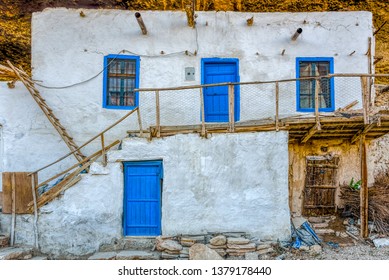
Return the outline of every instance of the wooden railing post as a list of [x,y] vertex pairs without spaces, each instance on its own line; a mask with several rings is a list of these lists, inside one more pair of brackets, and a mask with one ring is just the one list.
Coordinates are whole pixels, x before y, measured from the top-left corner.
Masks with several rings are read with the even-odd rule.
[[315,114],[316,126],[317,130],[320,130],[321,128],[319,114],[319,102],[320,84],[320,78],[316,78],[315,83]]
[[15,174],[13,171],[11,179],[11,192],[12,190],[11,197],[11,208],[12,214],[11,221],[11,225],[10,244],[12,246],[14,246],[15,240],[15,234],[16,216],[16,183]]
[[275,97],[276,101],[275,99],[276,104],[275,102],[276,107],[275,110],[276,110],[275,119],[276,131],[279,131],[279,83],[277,82],[275,82]]
[[103,166],[106,166],[107,164],[107,157],[105,148],[104,133],[102,133],[100,137],[101,138],[102,152],[102,158]]
[[235,130],[235,113],[234,115],[235,109],[234,110],[235,101],[234,103],[235,97],[234,90],[234,86],[233,84],[229,84],[228,87],[228,91],[229,109],[229,132],[234,132]]
[[38,219],[37,200],[37,193],[36,189],[37,179],[37,173],[32,173],[31,176],[31,181],[32,193],[33,201],[34,219],[33,226],[34,232],[35,244],[35,248],[38,249],[39,249],[38,233],[38,229],[37,225]]
[[139,131],[140,131],[139,133],[139,137],[143,137],[143,128],[142,124],[140,110],[138,106],[137,108],[137,115],[138,119]]
[[201,86],[199,89],[200,95],[201,113],[201,122],[202,120],[201,127],[201,135],[202,137],[206,137],[205,117],[205,113],[204,102],[203,88]]
[[160,132],[161,134],[160,128],[161,130],[160,125],[160,106],[159,95],[159,91],[157,90],[155,91],[156,103],[156,125],[157,133],[157,137],[160,137]]
[[362,98],[363,111],[364,123],[365,125],[369,124],[368,107],[369,109],[368,103],[369,105],[368,96],[368,79],[366,76],[362,76],[361,79]]

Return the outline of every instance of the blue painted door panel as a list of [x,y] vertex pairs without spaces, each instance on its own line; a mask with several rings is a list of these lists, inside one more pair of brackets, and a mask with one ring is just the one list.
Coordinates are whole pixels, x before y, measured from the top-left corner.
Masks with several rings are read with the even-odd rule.
[[149,162],[128,162],[124,163],[125,188],[124,193],[124,235],[137,236],[155,236],[161,234],[161,189],[162,167],[162,161],[151,161]]
[[[214,87],[204,88],[204,100],[205,122],[228,122],[229,118],[228,101],[228,86],[220,86]],[[203,83],[206,84],[222,83],[227,82],[238,82],[239,78],[238,73],[238,67],[236,62],[210,61],[212,62],[204,62],[203,73]],[[238,118],[239,91],[236,91],[235,102],[235,120],[239,119]]]

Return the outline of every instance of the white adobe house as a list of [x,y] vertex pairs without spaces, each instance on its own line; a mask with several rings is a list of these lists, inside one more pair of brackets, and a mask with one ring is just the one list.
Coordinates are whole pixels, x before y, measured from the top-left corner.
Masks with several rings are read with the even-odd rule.
[[[336,73],[371,73],[373,69],[369,63],[375,52],[371,12],[270,13],[196,12],[196,28],[188,27],[186,12],[146,11],[141,13],[148,35],[142,35],[133,11],[111,10],[83,10],[84,16],[80,16],[81,10],[56,8],[33,14],[32,20],[32,78],[45,87],[37,86],[42,96],[76,142],[82,144],[134,108],[139,107],[143,127],[155,126],[155,90],[138,91],[133,90],[232,82],[272,81],[314,76],[324,76]],[[138,119],[131,117],[106,134],[106,143],[121,139],[121,148],[108,152],[108,164],[94,163],[81,180],[57,199],[40,208],[38,227],[39,244],[42,251],[56,255],[81,255],[95,252],[101,245],[126,236],[145,236],[195,234],[207,232],[245,232],[263,240],[288,240],[290,236],[290,223],[289,148],[289,130],[256,131],[244,133],[209,133],[207,139],[192,133],[155,138],[151,141],[137,136],[124,138],[127,132],[138,130]],[[68,153],[67,148],[22,84],[18,82],[15,89],[9,89],[5,83],[0,84],[0,171],[34,171]],[[206,124],[229,122],[228,86],[203,88],[203,101],[197,89],[160,91],[160,121],[163,126],[200,125],[204,119]],[[234,85],[234,119],[236,125],[274,117],[274,83],[255,85]],[[354,108],[362,108],[360,80],[328,78],[320,84],[319,112],[330,114],[356,100],[360,102]],[[315,81],[293,81],[280,85],[279,117],[312,115],[314,111]],[[33,219],[32,215],[18,215],[16,223],[16,243],[34,244]],[[74,164],[74,158],[69,158],[39,173],[40,182]],[[2,214],[1,231],[9,231],[10,215]],[[88,156],[100,148],[97,142],[81,150]],[[358,167],[346,174],[358,177]],[[254,16],[254,25],[248,26],[246,20]],[[351,148],[351,155],[358,150]],[[204,103],[204,111],[199,110]]]

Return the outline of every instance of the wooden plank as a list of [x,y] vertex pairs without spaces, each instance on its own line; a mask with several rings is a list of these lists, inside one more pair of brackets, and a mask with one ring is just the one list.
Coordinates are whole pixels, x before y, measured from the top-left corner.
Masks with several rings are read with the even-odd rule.
[[229,132],[235,132],[235,98],[234,85],[231,85],[231,83],[228,87],[228,92],[229,108],[228,106],[229,112]]
[[156,137],[160,137],[161,130],[160,119],[160,106],[159,95],[159,91],[157,90],[156,92],[155,90],[156,107],[156,123],[157,133]]
[[301,141],[301,143],[306,143],[318,130],[318,124],[316,123],[303,137]]
[[15,181],[15,214],[26,214],[30,212],[27,209],[27,204],[33,200],[31,189],[31,179],[28,175],[28,172],[3,172],[3,193],[4,197],[3,206],[2,212],[6,214],[12,214],[12,190],[13,180]]
[[279,131],[279,84],[277,81],[275,84],[275,90],[276,106],[275,123],[276,127],[276,131]]
[[34,220],[33,225],[35,244],[35,248],[38,249],[39,249],[38,229],[37,223],[38,219],[37,197],[36,187],[37,183],[37,173],[35,173],[31,175],[31,190],[33,198],[33,202]]
[[360,153],[361,177],[360,200],[360,213],[361,227],[361,231],[360,233],[362,238],[367,238],[368,236],[368,186],[367,157],[367,148],[365,139],[365,135],[362,135],[360,139]]
[[371,124],[366,125],[355,134],[351,140],[351,144],[355,143],[362,135],[366,135],[373,127],[375,127],[376,124],[375,123],[371,123]]

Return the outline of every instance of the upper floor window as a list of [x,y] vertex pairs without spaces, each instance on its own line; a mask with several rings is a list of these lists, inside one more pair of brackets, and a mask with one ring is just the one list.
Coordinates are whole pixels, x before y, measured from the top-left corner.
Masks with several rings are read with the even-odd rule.
[[[321,76],[325,76],[333,73],[333,58],[320,57],[318,58],[311,58],[296,58],[296,68],[297,78]],[[297,81],[297,111],[306,112],[310,112],[314,111],[315,105],[315,101],[316,79],[310,79],[308,80],[303,80]],[[333,111],[335,107],[334,96],[334,85],[333,78],[321,78],[319,84],[319,111],[328,112]]]
[[138,94],[134,92],[134,88],[138,88],[139,82],[139,57],[135,56],[119,55],[109,55],[104,57],[104,73],[103,106],[104,108],[119,109],[132,109],[138,106]]

